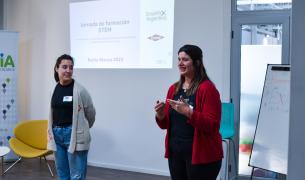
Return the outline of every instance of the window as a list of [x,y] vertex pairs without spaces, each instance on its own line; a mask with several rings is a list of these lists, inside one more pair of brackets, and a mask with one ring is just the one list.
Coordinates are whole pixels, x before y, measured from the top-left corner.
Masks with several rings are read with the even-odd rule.
[[253,11],[270,10],[278,10],[291,9],[291,1],[293,0],[237,0],[237,4],[236,5],[237,11]]

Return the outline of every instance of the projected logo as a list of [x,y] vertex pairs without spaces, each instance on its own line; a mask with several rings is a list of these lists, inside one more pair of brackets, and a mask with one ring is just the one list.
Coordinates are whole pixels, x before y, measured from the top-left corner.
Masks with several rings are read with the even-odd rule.
[[167,15],[166,10],[159,10],[155,11],[147,11],[146,14],[146,20],[150,22],[162,21],[166,21],[167,19]]
[[160,40],[164,38],[165,37],[157,34],[155,34],[153,35],[148,37],[148,39],[153,40],[151,41],[156,41]]

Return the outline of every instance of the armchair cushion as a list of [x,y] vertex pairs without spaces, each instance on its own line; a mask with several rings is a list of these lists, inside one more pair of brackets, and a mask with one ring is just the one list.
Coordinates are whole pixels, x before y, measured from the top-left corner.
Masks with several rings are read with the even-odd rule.
[[39,157],[50,154],[53,152],[48,150],[47,149],[47,127],[48,121],[46,120],[30,120],[26,121],[23,121],[17,124],[15,128],[14,129],[14,133],[15,137],[12,137],[9,141],[10,146],[11,148],[18,156],[26,158],[32,158]]

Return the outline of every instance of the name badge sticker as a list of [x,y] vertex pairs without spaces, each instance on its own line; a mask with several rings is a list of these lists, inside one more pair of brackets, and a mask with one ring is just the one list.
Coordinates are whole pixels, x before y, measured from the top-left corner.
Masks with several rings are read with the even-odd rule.
[[72,102],[72,96],[64,96],[63,98],[63,102]]

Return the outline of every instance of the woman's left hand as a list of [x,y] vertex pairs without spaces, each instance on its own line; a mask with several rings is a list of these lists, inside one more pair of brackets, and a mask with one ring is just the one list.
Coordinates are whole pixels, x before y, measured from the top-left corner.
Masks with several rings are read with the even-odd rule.
[[190,106],[181,95],[178,101],[170,99],[167,99],[167,101],[173,109],[189,118],[190,118],[193,112],[193,110]]

